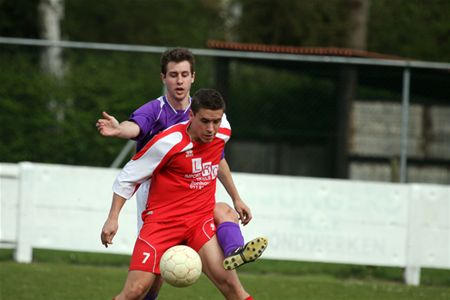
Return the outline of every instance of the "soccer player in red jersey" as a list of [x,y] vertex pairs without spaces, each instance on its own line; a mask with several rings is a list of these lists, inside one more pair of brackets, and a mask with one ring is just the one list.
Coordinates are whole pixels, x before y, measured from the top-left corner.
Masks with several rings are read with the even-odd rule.
[[[104,112],[103,118],[98,120],[97,125],[99,132],[104,136],[111,136],[136,140],[136,149],[138,153],[150,139],[159,132],[175,124],[188,120],[191,100],[189,93],[195,78],[195,58],[189,50],[181,48],[173,48],[163,53],[161,57],[161,79],[166,88],[166,94],[143,105],[134,112],[128,120],[120,123],[113,117]],[[267,247],[267,240],[261,237],[253,239],[246,244],[239,226],[239,218],[243,225],[248,224],[253,217],[250,209],[241,198],[234,184],[226,159],[222,156],[219,165],[218,176],[232,200],[235,210],[225,203],[221,202],[216,203],[214,214],[219,243],[225,255],[223,266],[228,269],[233,269],[247,262],[253,261],[258,258]],[[143,182],[136,194],[138,218],[138,230],[142,225],[142,212],[145,208],[150,181]],[[155,299],[156,295],[148,298]],[[244,247],[251,244],[253,247]]]
[[142,214],[144,223],[139,233],[132,256],[128,276],[123,289],[115,299],[142,299],[147,293],[160,272],[159,267],[160,258],[167,249],[178,244],[186,244],[198,252],[202,260],[203,271],[227,299],[253,299],[242,287],[235,270],[225,270],[221,265],[223,255],[215,235],[214,215],[216,184],[220,162],[225,144],[231,136],[231,130],[227,121],[222,119],[225,108],[225,104],[220,94],[213,89],[201,89],[193,96],[189,117],[189,121],[174,125],[156,136],[128,162],[117,177],[113,186],[113,199],[109,215],[101,234],[102,244],[109,245],[117,231],[119,214],[124,204],[134,193],[139,184],[151,180],[150,188],[148,192],[146,208]]

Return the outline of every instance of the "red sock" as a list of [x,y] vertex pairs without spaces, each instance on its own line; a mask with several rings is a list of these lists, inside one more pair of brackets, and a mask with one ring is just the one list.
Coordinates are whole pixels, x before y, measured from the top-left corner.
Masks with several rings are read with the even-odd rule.
[[243,300],[254,300],[252,296],[248,296],[248,297]]

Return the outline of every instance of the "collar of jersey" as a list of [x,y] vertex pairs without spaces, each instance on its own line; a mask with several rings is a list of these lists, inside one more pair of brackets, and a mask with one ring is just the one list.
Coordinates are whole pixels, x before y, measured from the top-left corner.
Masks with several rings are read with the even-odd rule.
[[[177,110],[172,106],[164,94],[163,98],[164,102],[176,113],[178,113],[178,110]],[[189,110],[191,105],[192,97],[189,97],[189,104],[183,112],[184,113]]]

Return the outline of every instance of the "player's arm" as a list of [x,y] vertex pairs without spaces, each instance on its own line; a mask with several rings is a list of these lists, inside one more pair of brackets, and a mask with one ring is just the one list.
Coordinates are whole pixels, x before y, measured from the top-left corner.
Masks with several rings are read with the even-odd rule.
[[101,232],[101,240],[102,244],[106,247],[110,244],[112,244],[112,241],[118,229],[118,221],[121,209],[126,201],[125,198],[113,192],[112,204],[107,218]]
[[112,116],[105,112],[102,112],[103,118],[98,120],[96,124],[98,130],[101,135],[106,136],[110,136],[122,138],[126,139],[130,139],[134,138],[138,136],[140,132],[140,128],[135,122],[129,121],[124,121],[119,123],[116,118]]
[[111,207],[107,218],[101,232],[101,243],[107,247],[111,243],[118,229],[118,222],[120,211],[127,200],[132,197],[139,184],[149,179],[152,175],[154,171],[162,161],[168,152],[163,150],[165,145],[163,142],[159,143],[157,142],[150,142],[149,146],[142,150],[131,160],[127,163],[118,175],[113,185],[113,195]]
[[155,171],[166,163],[174,153],[172,149],[176,145],[182,141],[182,134],[179,132],[173,132],[175,133],[163,134],[155,137],[151,140],[126,164],[118,175],[113,185],[113,192],[127,199],[131,198],[140,184],[150,179]]
[[252,218],[252,214],[250,209],[244,202],[241,198],[239,194],[232,178],[231,171],[228,164],[224,158],[220,160],[219,166],[218,177],[220,181],[223,185],[227,192],[231,198],[235,209],[239,215],[242,223],[244,225],[248,224]]

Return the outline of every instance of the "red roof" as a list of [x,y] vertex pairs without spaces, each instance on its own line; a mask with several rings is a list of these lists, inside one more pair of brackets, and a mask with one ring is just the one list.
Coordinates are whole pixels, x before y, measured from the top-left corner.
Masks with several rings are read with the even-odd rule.
[[346,48],[326,47],[300,47],[290,46],[272,45],[248,43],[226,42],[227,41],[208,40],[207,47],[210,48],[223,50],[246,51],[258,52],[275,53],[295,54],[304,55],[334,56],[357,57],[366,58],[389,59],[405,59],[397,56],[365,51]]

